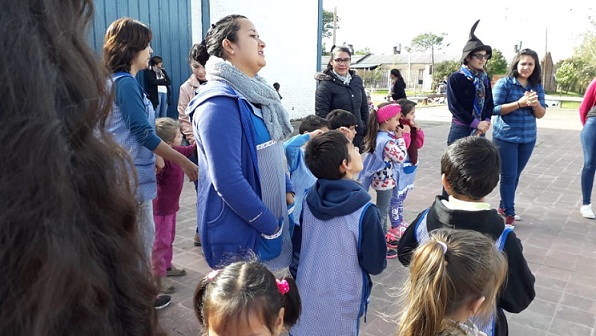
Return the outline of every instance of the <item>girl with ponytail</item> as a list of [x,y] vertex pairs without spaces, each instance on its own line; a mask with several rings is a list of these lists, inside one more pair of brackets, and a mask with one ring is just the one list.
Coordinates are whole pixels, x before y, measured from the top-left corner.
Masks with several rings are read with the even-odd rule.
[[495,298],[506,277],[507,263],[503,254],[496,248],[492,240],[475,231],[440,229],[432,232],[430,239],[416,250],[410,265],[410,276],[404,287],[405,307],[400,319],[398,336],[467,336],[486,335],[480,329],[490,324],[496,306]]

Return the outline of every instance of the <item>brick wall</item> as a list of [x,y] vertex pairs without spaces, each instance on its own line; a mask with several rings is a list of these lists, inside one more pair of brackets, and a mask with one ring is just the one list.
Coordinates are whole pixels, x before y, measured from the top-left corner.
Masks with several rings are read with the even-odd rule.
[[[318,0],[305,0],[298,2],[293,2],[289,12],[287,8],[289,2],[276,0],[219,0],[211,1],[210,14],[211,22],[214,23],[224,16],[231,14],[240,14],[245,16],[253,22],[260,36],[266,43],[265,53],[267,64],[259,73],[271,84],[278,82],[281,86],[280,92],[283,98],[282,102],[292,118],[298,118],[314,113],[314,100],[316,83],[313,77],[316,71],[317,57],[317,46]],[[200,8],[201,0],[193,0],[192,4],[193,22],[193,41],[200,41],[202,34],[200,24]]]

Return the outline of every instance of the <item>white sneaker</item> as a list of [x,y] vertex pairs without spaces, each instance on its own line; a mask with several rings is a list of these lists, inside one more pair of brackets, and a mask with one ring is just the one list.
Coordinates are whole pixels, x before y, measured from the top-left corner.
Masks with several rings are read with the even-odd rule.
[[592,209],[591,204],[587,204],[589,205],[582,205],[580,208],[580,213],[584,218],[591,219],[595,219],[596,217]]

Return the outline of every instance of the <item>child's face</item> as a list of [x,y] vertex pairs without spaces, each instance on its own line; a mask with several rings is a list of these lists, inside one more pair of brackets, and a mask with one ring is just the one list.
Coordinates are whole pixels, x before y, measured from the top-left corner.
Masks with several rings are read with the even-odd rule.
[[363,166],[362,157],[359,151],[359,148],[354,146],[352,142],[351,142],[346,145],[349,153],[350,161],[347,165],[346,168],[347,173],[355,177],[361,170],[362,172]]
[[399,112],[398,114],[387,120],[386,123],[388,127],[386,128],[389,130],[395,130],[399,124]]
[[351,142],[353,142],[354,139],[356,134],[356,129],[357,125],[352,125],[354,126],[347,127],[343,127],[343,126],[339,128],[339,131],[343,133],[350,141]]
[[247,316],[243,314],[233,321],[229,321],[225,327],[224,333],[218,333],[214,330],[210,328],[208,332],[208,336],[279,336],[283,330],[283,324],[284,308],[281,308],[277,317],[275,330],[271,332],[255,311],[249,312]]
[[183,138],[181,133],[178,129],[176,132],[177,132],[176,136],[170,145],[173,146],[180,146]]
[[407,119],[411,121],[414,121],[415,117],[415,111],[416,113],[415,106],[405,117],[405,119]]

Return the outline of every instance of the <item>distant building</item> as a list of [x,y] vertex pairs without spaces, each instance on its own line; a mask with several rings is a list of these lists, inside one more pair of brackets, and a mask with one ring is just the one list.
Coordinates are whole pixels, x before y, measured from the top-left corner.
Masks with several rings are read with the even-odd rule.
[[[372,54],[364,55],[354,55],[352,59],[351,68],[357,71],[361,76],[367,71],[378,69],[383,69],[386,73],[382,80],[378,82],[377,88],[384,89],[389,87],[389,71],[394,68],[399,69],[406,82],[406,88],[424,91],[430,91],[432,84],[432,76],[430,73],[431,63],[431,53],[408,53],[406,54],[376,55]],[[449,54],[435,53],[434,58],[435,65],[444,61],[459,61],[462,54]],[[322,56],[321,67],[324,69],[329,62],[330,56]]]

